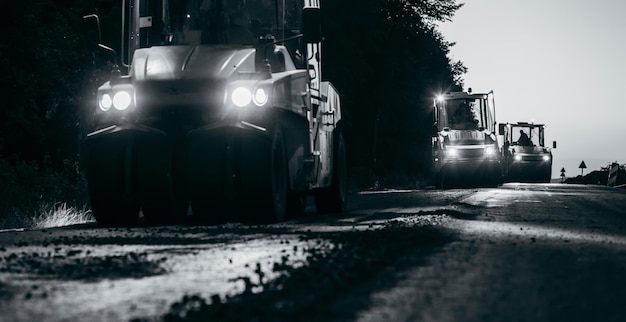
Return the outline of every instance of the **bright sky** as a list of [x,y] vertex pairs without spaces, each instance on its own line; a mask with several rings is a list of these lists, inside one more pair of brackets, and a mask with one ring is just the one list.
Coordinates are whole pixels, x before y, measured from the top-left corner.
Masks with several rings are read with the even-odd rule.
[[557,149],[553,150],[554,157],[552,177],[559,177],[561,168],[565,168],[567,177],[580,175],[579,163],[584,160],[587,166],[585,174],[616,161],[623,165],[626,161],[626,0],[465,0],[465,5],[457,11],[452,21],[441,24],[439,29],[447,41],[457,43],[451,49],[451,59],[462,61],[469,70],[464,77],[465,90],[471,87],[474,93],[494,91],[497,122],[533,121],[546,124],[546,144],[557,141]]

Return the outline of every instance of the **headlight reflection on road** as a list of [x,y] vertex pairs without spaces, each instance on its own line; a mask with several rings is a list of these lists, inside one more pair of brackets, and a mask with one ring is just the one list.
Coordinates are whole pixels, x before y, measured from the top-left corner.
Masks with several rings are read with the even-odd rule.
[[501,222],[472,221],[458,220],[454,220],[449,222],[452,227],[465,233],[474,234],[506,237],[515,236],[540,239],[558,240],[576,242],[610,243],[613,244],[626,245],[626,238],[621,236],[600,234],[591,232],[568,230],[564,229],[525,224],[520,224]]

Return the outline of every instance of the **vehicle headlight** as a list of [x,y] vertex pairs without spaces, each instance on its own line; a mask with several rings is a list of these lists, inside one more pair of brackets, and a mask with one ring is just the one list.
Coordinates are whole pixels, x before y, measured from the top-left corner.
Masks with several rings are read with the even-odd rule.
[[447,156],[452,157],[456,157],[458,154],[458,150],[454,148],[447,148],[446,151]]
[[269,98],[267,93],[265,89],[261,88],[257,88],[255,91],[253,98],[254,103],[258,106],[262,106],[266,104],[267,103]]
[[105,112],[109,110],[113,104],[113,101],[110,95],[108,94],[104,94],[101,96],[100,103],[100,109]]
[[130,94],[126,91],[120,91],[116,93],[115,94],[112,101],[113,105],[116,109],[121,111],[126,109],[131,105],[132,99]]
[[251,91],[247,88],[243,87],[239,87],[234,90],[233,91],[231,95],[231,99],[234,104],[239,107],[243,107],[249,105],[252,100],[252,95]]
[[543,155],[542,159],[544,160],[542,161],[548,161],[550,160],[550,156],[548,155]]
[[493,156],[495,155],[495,151],[494,147],[486,147],[484,150],[485,157],[486,156]]
[[515,157],[513,157],[515,161],[520,161],[522,160],[522,156],[517,154],[515,155],[513,156]]

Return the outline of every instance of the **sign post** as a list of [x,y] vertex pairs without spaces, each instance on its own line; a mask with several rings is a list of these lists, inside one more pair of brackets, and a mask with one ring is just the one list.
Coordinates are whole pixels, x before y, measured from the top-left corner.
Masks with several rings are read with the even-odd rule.
[[561,173],[560,178],[561,176],[561,183],[564,183],[566,177],[565,173],[566,171],[563,167],[560,171]]
[[582,161],[579,166],[579,167],[581,170],[581,176],[583,176],[583,172],[586,167],[587,169],[587,167],[584,161]]

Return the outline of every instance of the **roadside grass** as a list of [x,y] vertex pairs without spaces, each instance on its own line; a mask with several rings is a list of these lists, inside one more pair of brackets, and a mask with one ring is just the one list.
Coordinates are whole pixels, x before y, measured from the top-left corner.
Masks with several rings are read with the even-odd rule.
[[87,188],[86,181],[76,162],[65,161],[62,166],[55,168],[51,166],[42,166],[34,162],[18,161],[8,161],[0,158],[0,229],[33,228],[49,228],[93,221],[88,205]]
[[88,209],[86,205],[79,209],[79,208],[67,205],[67,203],[58,203],[52,204],[48,203],[44,203],[41,208],[34,217],[31,218],[33,228],[39,228],[37,229],[68,226],[78,224],[90,223],[95,221],[90,209]]

